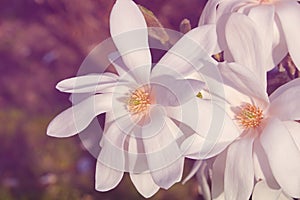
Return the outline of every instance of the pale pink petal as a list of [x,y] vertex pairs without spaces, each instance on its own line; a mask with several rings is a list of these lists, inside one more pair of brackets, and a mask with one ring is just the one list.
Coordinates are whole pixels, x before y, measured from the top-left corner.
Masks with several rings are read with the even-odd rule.
[[193,98],[195,98],[199,91],[204,87],[204,83],[201,81],[193,79],[176,79],[175,77],[168,75],[160,75],[162,76],[158,76],[151,79],[152,88],[152,92],[155,97],[155,100],[157,104],[168,106],[177,106],[183,104]]
[[206,50],[209,55],[213,55],[221,52],[217,42],[217,38],[216,25],[212,24],[208,25],[205,25],[192,29],[189,34],[191,34],[189,36],[195,40],[202,48]]
[[[249,199],[253,189],[254,183],[254,173],[252,155],[252,149],[253,145],[254,137],[247,137],[236,141],[229,146],[227,153],[226,165],[225,170],[224,179],[224,183],[225,199]],[[251,132],[247,133],[251,135]]]
[[150,198],[152,196],[159,190],[159,186],[156,185],[153,180],[151,174],[147,173],[143,173],[139,174],[130,173],[130,178],[138,192],[146,198]]
[[274,34],[273,41],[273,58],[274,64],[279,64],[284,58],[288,53],[288,48],[286,42],[286,41],[278,15],[276,13],[274,20],[274,31],[273,36]]
[[198,24],[199,26],[207,24],[212,24],[216,23],[217,19],[216,17],[217,15],[216,10],[217,12],[217,7],[219,3],[222,0],[211,0],[207,2],[203,10]]
[[223,151],[222,153],[217,156],[214,162],[212,170],[212,199],[217,200],[222,200],[225,198],[224,193],[224,174],[225,170],[226,158],[227,151]]
[[[147,158],[149,169],[153,178],[154,182],[159,186],[163,188],[167,189],[180,180],[182,176],[183,166],[184,159],[177,143],[177,139],[184,135],[181,131],[171,120],[166,117],[162,118],[162,119],[157,117],[162,115],[159,110],[151,109],[152,120],[150,124],[145,126],[141,128],[142,137],[144,145],[145,154]],[[139,135],[135,132],[135,136],[138,137]]]
[[126,80],[130,82],[134,81],[134,78],[130,72],[130,70],[125,64],[122,59],[122,57],[119,52],[114,52],[110,54],[109,53],[108,58],[109,60],[115,68],[118,74],[121,79],[122,80]]
[[300,109],[299,105],[300,93],[300,79],[295,79],[285,84],[277,89],[274,93],[270,95],[270,99],[271,105],[270,103],[269,113],[271,116],[275,116],[282,120],[300,120]]
[[[185,125],[192,129],[194,133],[195,132],[199,134],[199,135],[206,136],[211,126],[213,106],[210,100],[203,100],[195,98],[194,98],[189,101],[186,102],[186,103],[179,106],[169,106],[165,107],[166,112],[167,116]],[[216,110],[215,112],[219,111],[220,110]],[[180,127],[181,124],[178,126]]]
[[286,127],[284,125],[279,119],[273,118],[268,121],[268,123],[261,134],[260,139],[263,148],[267,156],[272,171],[274,176],[278,183],[286,193],[296,198],[300,198],[300,174],[299,170],[300,166],[300,152],[297,146]]
[[[266,92],[264,82],[261,82],[257,77],[254,72],[253,72],[246,68],[236,63],[223,63],[219,64],[219,70],[221,75],[223,79],[224,84],[229,86],[237,90],[237,92],[242,93],[251,98],[256,100],[255,103],[259,103],[263,106],[267,105],[269,101],[268,96]],[[230,102],[230,97],[228,99]],[[247,98],[245,98],[246,102]],[[233,96],[232,99],[234,99]]]
[[300,124],[299,122],[291,121],[285,121],[284,124],[290,133],[299,150],[300,150]]
[[184,165],[184,158],[177,158],[179,159],[173,162],[174,163],[170,163],[170,165],[158,170],[151,172],[152,177],[155,183],[161,187],[161,188],[168,189],[173,185],[176,183],[181,181],[183,173]]
[[[263,46],[265,52],[270,52],[272,51],[272,46],[274,37],[273,33],[275,24],[271,22],[274,20],[275,7],[271,4],[261,4],[251,8],[248,15],[257,25],[259,32],[264,40],[263,39],[264,44],[264,48]],[[275,67],[278,63],[274,63],[272,59],[272,57],[269,53],[265,55],[264,54],[266,61],[266,66],[258,66],[261,67],[265,67],[266,71],[268,71]]]
[[82,130],[86,128],[95,117],[100,114],[108,111],[112,109],[112,94],[99,94],[98,95],[94,95],[88,98],[66,110],[61,113],[52,120],[48,126],[47,131],[47,135],[55,137],[69,137],[81,132]]
[[113,7],[110,17],[110,31],[114,42],[121,55],[124,62],[127,66],[135,75],[136,80],[143,83],[148,80],[150,74],[151,64],[151,56],[148,43],[148,36],[147,25],[142,13],[134,2],[130,0],[117,0]]
[[56,87],[59,91],[69,93],[94,93],[101,92],[105,89],[114,87],[117,84],[122,84],[117,81],[118,76],[116,74],[108,73],[104,73],[102,74],[91,74],[77,77],[69,78],[71,79],[66,79],[60,82],[56,85]]
[[259,140],[255,140],[253,150],[253,160],[255,175],[256,181],[263,180],[265,181],[268,186],[269,187],[275,190],[281,189],[274,177],[271,169],[269,164],[267,156]]
[[204,199],[211,199],[211,194],[209,181],[210,173],[209,175],[210,168],[207,162],[203,162],[199,170],[196,175],[198,182],[198,189],[199,193],[203,196]]
[[269,199],[279,200],[279,198],[282,192],[281,190],[276,190],[269,188],[265,181],[263,181],[263,180],[256,183],[253,191],[252,198],[254,200],[264,200]]
[[95,184],[95,189],[102,192],[108,191],[114,188],[118,185],[121,180],[123,176],[123,171],[116,170],[109,167],[99,161],[98,160],[96,165]]
[[248,17],[242,14],[234,13],[229,16],[225,29],[225,34],[228,47],[233,57],[234,61],[240,64],[254,73],[253,75],[255,76],[261,85],[261,87],[266,88],[266,71],[265,67],[269,58],[267,57],[269,53],[264,44],[264,41],[259,31],[259,27]]
[[[181,148],[185,155],[190,158],[195,159],[206,159],[214,156],[218,154],[224,150],[229,144],[241,134],[240,130],[236,126],[232,119],[226,114],[222,108],[217,105],[211,106],[211,105],[203,107],[206,105],[202,103],[202,109],[200,106],[199,113],[199,127],[195,134],[189,137],[181,144]],[[204,111],[208,108],[212,108],[207,112]]]
[[152,76],[157,76],[165,74],[175,73],[179,79],[183,76],[187,76],[203,66],[205,62],[215,63],[211,56],[211,55],[215,53],[215,49],[217,45],[217,38],[215,25],[207,25],[193,29],[184,35],[162,58],[157,65],[153,68],[152,72]]
[[300,66],[300,54],[299,56],[300,40],[299,35],[300,29],[298,21],[300,17],[300,6],[298,2],[296,1],[293,1],[289,2],[278,2],[276,5],[276,11],[280,20],[290,54],[294,62],[298,68],[299,70]]

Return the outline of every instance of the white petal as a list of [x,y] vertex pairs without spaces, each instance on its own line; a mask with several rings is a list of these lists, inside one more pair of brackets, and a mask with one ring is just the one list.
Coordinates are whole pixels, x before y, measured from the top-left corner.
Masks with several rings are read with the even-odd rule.
[[236,63],[223,63],[219,64],[219,69],[222,77],[225,84],[235,89],[239,92],[244,94],[251,98],[255,98],[258,102],[254,102],[257,103],[260,101],[262,105],[267,106],[265,105],[269,102],[268,97],[268,96],[265,89],[266,85],[262,81],[258,79],[254,72],[253,72],[246,68]]
[[[157,116],[163,116],[158,109],[156,112],[153,108],[152,110],[151,125],[144,126],[141,130],[143,138],[144,148],[148,163],[149,168],[151,172],[154,182],[159,186],[163,188],[167,189],[177,182],[179,182],[182,176],[183,166],[184,159],[177,143],[177,138],[183,135],[183,134],[179,128],[172,121],[166,117],[162,118]],[[133,133],[137,136],[138,136],[138,133]],[[154,123],[155,120],[158,123]]]
[[259,181],[255,186],[253,192],[252,199],[255,200],[259,200],[274,199],[278,200],[280,195],[281,195],[282,191],[280,190],[276,190],[269,188],[267,184],[263,181]]
[[215,24],[217,20],[216,15],[217,17],[216,10],[217,12],[217,7],[221,0],[211,0],[207,2],[202,12],[198,25],[200,26],[206,24]]
[[200,90],[204,87],[204,82],[193,79],[176,79],[175,77],[168,75],[162,75],[151,79],[152,88],[152,92],[155,97],[156,103],[161,105],[170,106],[177,106],[183,104],[189,100],[196,97],[196,96]]
[[59,91],[69,93],[93,93],[100,92],[104,89],[108,88],[113,87],[117,84],[117,75],[110,73],[105,73],[101,74],[92,74],[66,79],[60,82],[56,85],[56,87]]
[[[271,22],[274,20],[275,7],[271,3],[270,5],[266,4],[261,4],[250,9],[248,16],[258,25],[259,32],[262,36],[264,38],[263,43],[264,41],[264,51],[269,52],[273,51],[272,50],[273,38],[274,38],[273,34],[274,26],[275,24]],[[268,53],[265,58],[267,63],[266,66],[261,66],[259,67],[264,67],[268,71],[275,67],[278,63],[274,63],[270,54],[271,53]]]
[[124,172],[113,169],[103,164],[99,161],[97,161],[96,168],[95,181],[96,181],[95,185],[95,189],[102,192],[108,191],[114,188],[118,185],[122,178]]
[[203,162],[203,163],[200,168],[201,169],[197,172],[196,176],[199,184],[198,183],[198,188],[199,192],[203,197],[203,198],[207,200],[211,199],[211,193],[209,183],[208,184],[209,178],[209,173],[210,167],[209,167],[207,162]]
[[[110,19],[110,30],[113,40],[121,55],[124,62],[129,69],[133,70],[132,73],[134,73],[137,80],[143,82],[148,81],[150,73],[151,65],[151,56],[148,44],[148,36],[147,25],[142,13],[134,2],[130,0],[117,0],[111,12]],[[138,67],[141,70],[137,70]]]
[[184,165],[184,158],[179,158],[179,159],[172,163],[167,167],[151,172],[151,174],[155,183],[161,187],[165,189],[169,189],[170,187],[176,183],[181,181],[183,173]]
[[72,136],[80,132],[87,127],[94,118],[98,115],[105,112],[111,110],[112,98],[112,94],[97,94],[99,95],[94,95],[88,98],[66,110],[61,113],[49,123],[47,130],[47,135],[57,137],[67,137]]
[[276,116],[282,120],[300,120],[300,109],[299,105],[300,93],[300,78],[291,81],[278,88],[276,91],[271,94],[270,99],[271,102],[269,110],[270,115]]
[[284,124],[290,133],[299,150],[300,150],[300,124],[299,122],[291,121],[285,121]]
[[202,48],[206,50],[206,51],[209,55],[213,55],[221,52],[217,42],[217,38],[216,25],[212,24],[208,25],[204,25],[191,30],[190,33],[190,37],[194,39]]
[[254,138],[252,137],[250,138],[243,138],[235,142],[229,146],[227,154],[226,165],[225,170],[224,183],[225,199],[249,199],[254,185],[254,173],[252,155],[252,149]]
[[280,20],[285,36],[289,52],[294,62],[298,68],[299,70],[300,66],[300,57],[299,52],[300,44],[300,40],[299,36],[300,28],[298,24],[298,20],[300,17],[300,7],[299,2],[296,1],[292,2],[279,2],[276,6],[276,11]]
[[265,52],[269,49],[265,49],[264,42],[257,26],[250,18],[244,15],[237,13],[232,13],[228,19],[225,29],[225,34],[228,47],[233,57],[234,61],[251,70],[260,82],[258,83],[263,85],[261,87],[266,88],[266,71],[265,67],[269,58],[267,58],[269,52]]
[[163,75],[164,74],[177,73],[179,78],[182,78],[182,76],[186,76],[194,72],[203,66],[205,62],[216,63],[210,56],[215,52],[213,52],[216,47],[216,34],[214,25],[208,25],[196,28],[190,31],[181,38],[162,58],[157,65],[153,68],[152,72],[153,76]]
[[273,56],[274,64],[279,64],[288,53],[288,48],[286,42],[286,41],[282,27],[279,19],[277,14],[276,13],[274,20],[274,31],[273,36],[274,34],[273,41]]
[[300,152],[298,148],[290,134],[287,129],[282,122],[275,118],[272,118],[268,123],[261,134],[260,139],[262,145],[265,151],[268,158],[269,163],[274,176],[278,183],[286,193],[296,198],[300,198],[300,171],[299,173],[300,165]]
[[264,180],[268,186],[269,187],[275,190],[281,189],[274,177],[271,169],[269,164],[267,156],[259,140],[255,140],[253,150],[253,163],[254,165],[255,177],[257,181],[262,180]]
[[131,180],[138,191],[138,192],[146,198],[150,198],[152,196],[159,190],[159,186],[156,185],[153,180],[151,176],[152,175],[148,173],[138,174],[130,173],[130,176]]
[[214,162],[212,170],[212,199],[217,200],[222,200],[225,198],[224,193],[224,174],[225,170],[226,158],[227,151],[224,151],[216,157],[216,159]]
[[[209,127],[210,127],[208,131],[204,133],[207,136],[201,136],[201,132],[193,135],[188,138],[182,143],[181,148],[184,152],[187,157],[194,159],[206,159],[214,156],[218,154],[224,150],[230,143],[240,135],[239,131],[231,118],[228,117],[224,111],[219,111],[217,115],[213,115],[214,117]],[[214,110],[220,109],[221,108],[215,107]]]

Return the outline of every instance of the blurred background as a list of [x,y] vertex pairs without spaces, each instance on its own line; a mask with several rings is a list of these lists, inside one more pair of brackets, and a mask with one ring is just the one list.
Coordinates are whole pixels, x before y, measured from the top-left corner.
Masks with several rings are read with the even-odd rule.
[[[56,83],[63,79],[75,76],[83,60],[94,47],[102,41],[109,37],[109,14],[113,4],[114,0],[0,0],[0,7],[0,161],[0,200],[84,200],[143,199],[136,191],[127,174],[117,188],[109,192],[103,193],[95,192],[94,187],[95,159],[83,148],[78,136],[65,139],[57,139],[46,136],[46,129],[49,122],[59,113],[71,105],[66,94],[60,93],[55,90]],[[185,17],[191,21],[192,28],[196,26],[201,12],[207,0],[191,0],[187,1],[171,0],[167,1],[155,0],[136,0],[135,2],[144,6],[152,11],[160,21],[164,27],[179,31],[179,24]],[[167,191],[162,190],[151,199],[171,199],[175,200],[183,199],[187,200],[202,199],[198,196],[196,180],[192,179],[185,185],[177,184]],[[192,165],[192,161],[187,161],[185,177]]]

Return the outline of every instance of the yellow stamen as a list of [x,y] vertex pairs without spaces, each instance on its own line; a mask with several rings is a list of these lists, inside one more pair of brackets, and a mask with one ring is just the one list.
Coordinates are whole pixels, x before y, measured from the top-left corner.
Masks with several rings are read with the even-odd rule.
[[148,110],[148,106],[149,107],[151,103],[149,93],[145,91],[145,88],[143,87],[137,89],[133,92],[131,94],[128,101],[127,108],[132,114],[139,114],[143,113]]
[[197,92],[199,93],[195,96],[201,99],[203,98],[203,96],[201,92]]
[[248,103],[242,106],[240,112],[236,115],[236,119],[238,120],[240,124],[244,129],[255,128],[259,126],[264,117],[263,115],[263,111],[258,107],[255,106]]

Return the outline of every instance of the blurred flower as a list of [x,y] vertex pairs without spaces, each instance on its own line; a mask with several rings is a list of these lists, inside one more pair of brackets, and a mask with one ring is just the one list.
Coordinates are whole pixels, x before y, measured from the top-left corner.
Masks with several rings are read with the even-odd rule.
[[[67,137],[72,136],[84,130],[96,116],[102,113],[106,113],[104,133],[100,143],[102,148],[97,160],[96,173],[96,190],[101,191],[108,191],[117,186],[126,171],[130,172],[130,177],[137,190],[145,197],[149,197],[155,194],[160,187],[167,189],[177,182],[181,180],[183,170],[185,149],[180,146],[187,136],[198,133],[200,127],[204,135],[209,128],[213,108],[210,102],[196,97],[197,93],[203,88],[203,82],[190,78],[186,78],[186,75],[194,73],[192,64],[199,63],[199,59],[207,60],[211,58],[203,48],[210,47],[214,40],[207,39],[215,37],[213,25],[203,26],[189,32],[151,69],[151,56],[148,44],[148,35],[147,26],[142,14],[134,2],[127,0],[117,0],[112,10],[110,18],[110,29],[113,40],[119,53],[111,55],[110,59],[119,75],[107,72],[100,74],[90,74],[61,81],[57,86],[59,91],[76,94],[86,93],[90,96],[58,115],[48,126],[47,135],[57,137]],[[234,125],[227,115],[226,128],[231,131]],[[185,132],[182,126],[188,127],[191,132]],[[198,43],[202,43],[203,49]]]
[[[225,96],[225,100],[228,104],[227,114],[230,115],[240,130],[240,137],[236,138],[227,148],[224,152],[217,156],[212,168],[212,198],[217,199],[249,199],[254,187],[254,176],[257,182],[255,196],[263,198],[265,194],[270,194],[275,190],[282,191],[289,196],[296,198],[300,198],[300,175],[299,171],[300,163],[300,140],[299,136],[300,124],[294,120],[300,120],[300,109],[297,107],[300,96],[300,79],[296,79],[280,87],[268,97],[266,90],[266,72],[262,66],[265,61],[262,44],[261,44],[254,27],[246,16],[239,14],[233,14],[228,20],[228,31],[233,34],[232,41],[237,40],[232,44],[237,49],[232,53],[233,58],[237,58],[237,62],[228,63],[228,62],[219,63],[218,66],[224,84]],[[193,149],[194,158],[202,159],[209,158],[197,153],[201,148],[202,140],[196,140],[190,149]],[[236,33],[233,31],[237,21],[242,20],[241,30]],[[264,186],[258,181],[264,181],[271,190],[266,190]],[[250,28],[248,33],[244,27],[249,25]],[[224,143],[225,147],[229,143]]]
[[[297,0],[209,0],[200,18],[199,25],[208,24],[217,24],[220,34],[224,34],[226,31],[226,19],[231,13],[238,12],[247,15],[258,28],[260,35],[263,39],[264,49],[273,54],[269,56],[267,65],[265,66],[268,71],[275,66],[289,53],[299,70],[300,65],[300,58],[299,54],[300,44],[300,39],[299,35],[300,29],[298,25],[298,21],[300,17],[300,5]],[[227,50],[224,43],[220,45],[222,50]],[[233,47],[229,42],[229,51]],[[240,21],[238,25],[244,22]],[[230,56],[226,57],[230,59]]]
[[13,177],[6,177],[8,178],[4,178],[2,181],[2,185],[5,187],[12,188],[17,188],[20,184],[20,182],[17,178]]
[[40,177],[39,181],[42,185],[46,185],[55,184],[57,181],[58,180],[57,175],[56,175],[52,173],[48,173]]

